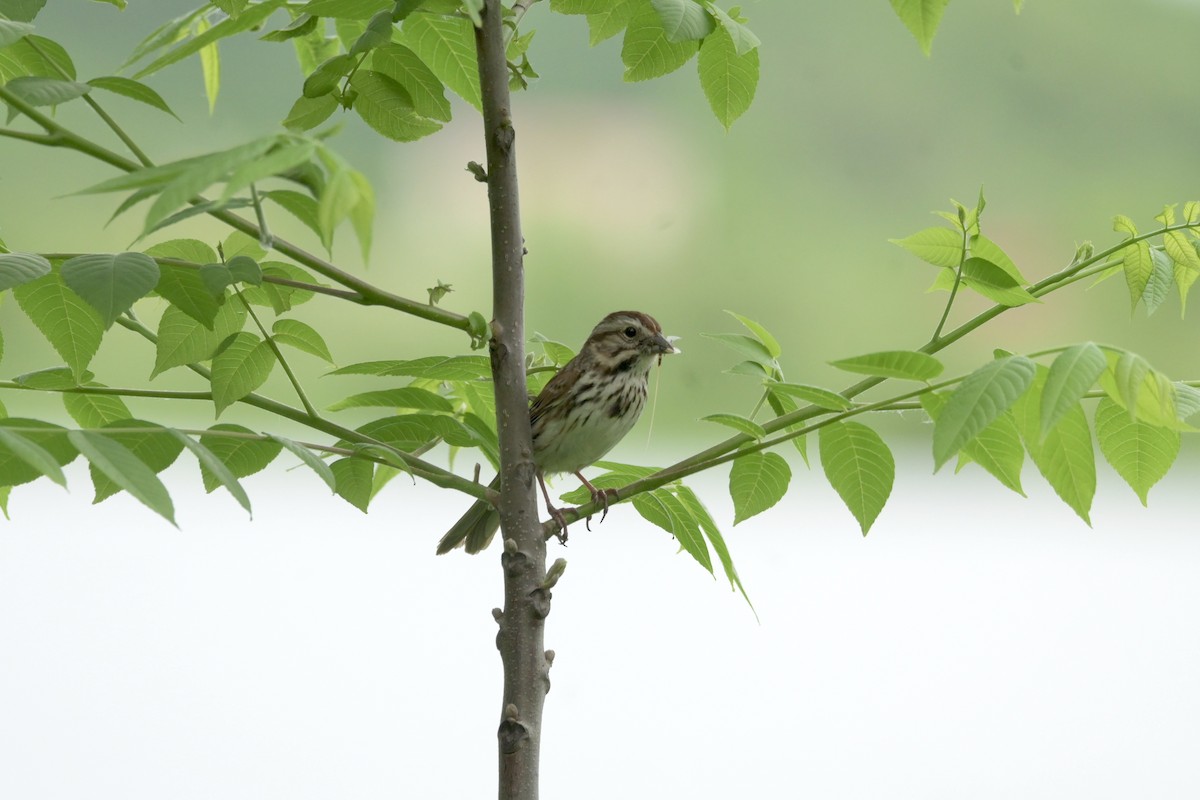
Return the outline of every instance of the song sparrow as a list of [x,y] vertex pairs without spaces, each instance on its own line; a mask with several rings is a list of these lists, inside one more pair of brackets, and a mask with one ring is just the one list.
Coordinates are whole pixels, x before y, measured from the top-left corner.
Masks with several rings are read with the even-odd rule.
[[[593,330],[577,355],[548,382],[529,407],[534,460],[538,468],[538,478],[549,512],[565,533],[566,523],[561,511],[552,505],[543,475],[573,472],[606,511],[610,491],[597,490],[579,471],[600,459],[628,433],[641,414],[646,399],[648,374],[655,360],[676,351],[653,318],[638,311],[620,311],[607,315]],[[476,553],[486,548],[499,526],[499,514],[494,506],[482,500],[476,502],[440,540],[437,551],[441,555],[463,544],[468,553]],[[493,489],[499,485],[499,477],[492,482]]]

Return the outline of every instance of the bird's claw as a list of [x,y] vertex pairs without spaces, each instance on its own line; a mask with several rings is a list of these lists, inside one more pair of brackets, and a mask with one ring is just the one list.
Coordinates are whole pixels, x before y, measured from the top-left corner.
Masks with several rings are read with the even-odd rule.
[[552,506],[548,506],[548,511],[558,526],[558,530],[555,535],[559,542],[564,546],[567,544],[568,534],[567,530],[568,525],[562,510]]

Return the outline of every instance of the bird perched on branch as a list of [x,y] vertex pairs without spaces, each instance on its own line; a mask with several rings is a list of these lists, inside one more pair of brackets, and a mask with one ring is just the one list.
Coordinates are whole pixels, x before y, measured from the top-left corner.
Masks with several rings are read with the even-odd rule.
[[[537,476],[549,512],[565,534],[566,522],[562,512],[552,504],[543,476],[573,472],[606,511],[611,490],[598,490],[580,472],[603,457],[632,429],[645,405],[649,372],[657,359],[676,351],[655,319],[638,311],[620,311],[609,314],[594,328],[577,355],[550,380],[529,407],[534,461],[539,470]],[[478,553],[487,547],[499,526],[499,513],[494,506],[479,499],[439,541],[437,552],[443,554],[461,545],[469,553]],[[490,485],[497,489],[499,476]]]

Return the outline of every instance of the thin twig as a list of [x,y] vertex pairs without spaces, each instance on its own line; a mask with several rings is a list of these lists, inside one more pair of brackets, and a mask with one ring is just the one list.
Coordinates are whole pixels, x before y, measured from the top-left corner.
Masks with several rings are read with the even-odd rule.
[[234,291],[256,326],[260,331],[264,340],[269,346],[286,375],[306,411],[314,418],[321,419],[320,415],[310,401],[302,386],[274,338],[267,330],[250,304],[245,298],[240,288],[234,285]]
[[[471,323],[468,317],[434,306],[387,292],[286,240],[275,239],[272,246],[275,250],[302,265],[357,292],[362,298],[361,304],[383,306],[466,332],[471,332]],[[27,117],[49,134],[45,139],[32,140],[27,137],[17,137],[48,146],[64,147],[83,153],[126,172],[136,172],[143,166],[69,130],[51,118],[39,112],[4,86],[0,86],[0,100]],[[256,239],[261,239],[262,233],[258,226],[228,210],[215,208],[205,213]],[[206,197],[198,196],[187,201],[194,206],[211,202]]]

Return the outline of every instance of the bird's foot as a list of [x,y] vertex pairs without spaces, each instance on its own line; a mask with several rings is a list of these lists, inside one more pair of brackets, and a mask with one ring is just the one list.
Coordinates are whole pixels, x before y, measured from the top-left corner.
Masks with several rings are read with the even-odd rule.
[[558,526],[556,537],[560,543],[565,546],[568,538],[568,524],[562,510],[556,507],[548,505],[547,510]]

